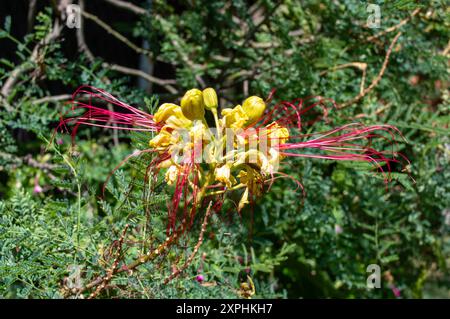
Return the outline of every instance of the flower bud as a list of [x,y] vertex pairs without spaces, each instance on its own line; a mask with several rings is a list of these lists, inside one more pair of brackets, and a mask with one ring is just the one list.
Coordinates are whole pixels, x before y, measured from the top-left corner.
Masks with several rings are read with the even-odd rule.
[[248,117],[247,125],[253,124],[259,120],[263,114],[265,110],[266,105],[263,99],[259,97],[255,96],[250,96],[252,97],[249,97],[243,102],[242,107],[244,111]]
[[207,110],[216,109],[218,106],[218,100],[216,92],[213,88],[205,88],[207,89],[203,90],[203,99],[205,107]]
[[181,108],[183,113],[185,117],[191,120],[199,120],[203,118],[205,113],[204,108],[203,96],[201,91],[197,89],[192,89],[187,91],[183,97],[181,101]]

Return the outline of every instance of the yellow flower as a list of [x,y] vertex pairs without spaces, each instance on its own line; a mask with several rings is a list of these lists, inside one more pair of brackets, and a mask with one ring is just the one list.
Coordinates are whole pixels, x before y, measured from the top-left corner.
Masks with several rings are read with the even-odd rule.
[[266,107],[266,105],[263,99],[257,96],[250,96],[243,102],[242,107],[244,111],[248,117],[248,120],[247,125],[250,125],[256,122],[260,119],[264,112]]
[[215,180],[220,182],[223,183],[227,188],[231,187],[233,183],[236,183],[232,175],[231,177],[231,168],[229,164],[226,164],[222,166],[215,169]]
[[266,127],[268,136],[268,144],[269,146],[274,144],[277,145],[284,144],[289,138],[289,133],[288,129],[284,127],[279,125],[277,122],[273,122]]
[[168,185],[172,185],[177,179],[178,175],[181,173],[179,169],[176,165],[171,165],[168,169],[165,174],[165,179]]
[[156,123],[165,122],[170,116],[174,115],[176,116],[181,110],[181,109],[178,105],[171,103],[163,103],[158,109],[154,116],[154,120]]
[[251,193],[258,196],[261,192],[260,187],[258,183],[262,180],[261,174],[256,170],[253,168],[249,166],[247,166],[245,170],[241,170],[238,174],[237,176],[242,184],[245,184]]
[[247,299],[251,299],[251,298],[255,293],[256,292],[254,284],[250,276],[247,275],[247,278],[248,282],[245,282],[241,283],[240,288],[240,289],[238,292],[238,294],[242,297]]
[[236,156],[236,160],[233,165],[236,166],[248,163],[252,164],[256,166],[262,170],[266,171],[268,166],[269,165],[268,160],[264,154],[262,152],[255,149],[250,149],[250,150],[243,152],[239,152]]
[[194,121],[194,123],[190,131],[190,135],[193,140],[197,140],[202,139],[206,136],[207,132],[207,128],[204,123],[203,123],[200,121]]
[[223,118],[222,120],[225,126],[226,127],[236,129],[243,128],[247,121],[248,121],[248,117],[246,113],[244,111],[241,105],[238,105],[232,109],[228,108],[222,110],[221,114],[222,114]]
[[[260,196],[263,191],[264,179],[278,169],[278,164],[283,157],[277,146],[286,142],[289,138],[289,131],[284,127],[274,122],[261,129],[257,130],[247,127],[257,122],[263,114],[266,106],[264,101],[260,97],[252,96],[244,100],[244,104],[221,110],[222,119],[218,119],[218,99],[215,90],[207,87],[203,92],[197,89],[188,90],[181,101],[181,106],[169,103],[162,104],[154,116],[155,122],[163,124],[161,130],[149,143],[152,148],[157,148],[158,152],[170,154],[171,158],[159,163],[158,167],[166,170],[164,177],[168,185],[174,184],[183,172],[183,168],[186,163],[199,163],[205,160],[209,165],[209,170],[199,170],[195,173],[201,175],[207,174],[208,183],[211,178],[227,188],[223,192],[234,190],[233,186],[238,184],[237,178],[241,182],[236,188],[245,188],[238,204],[239,211],[249,203],[252,196]],[[219,131],[217,135],[212,132],[206,123],[204,117],[205,108],[213,113],[216,126]],[[231,128],[233,133],[230,137],[227,131],[223,137],[224,128]],[[233,173],[236,169],[240,170],[236,178]],[[229,143],[232,143],[233,149],[228,149]]]
[[166,147],[175,142],[172,133],[163,128],[158,135],[157,135],[152,139],[150,140],[149,145],[150,147],[155,148],[162,147]]
[[261,184],[260,184],[262,180],[261,176],[258,171],[248,165],[245,170],[240,171],[237,176],[242,184],[244,184],[247,186],[238,205],[239,212],[247,204],[249,204],[249,196],[250,192],[253,196],[260,196],[262,193]]
[[185,128],[191,126],[191,121],[186,118],[183,114],[180,106],[170,103],[165,103],[160,106],[158,110],[154,116],[154,121],[157,123],[164,123],[166,127],[174,129],[179,128]]
[[208,110],[214,109],[218,107],[218,100],[216,92],[213,88],[205,88],[207,89],[203,90],[203,99],[205,107]]
[[251,178],[251,177],[245,170],[241,170],[238,174],[237,176],[242,184],[247,184]]
[[158,168],[168,168],[172,165],[174,164],[172,160],[170,159],[166,159],[168,160],[165,160],[158,164]]
[[273,148],[269,148],[268,160],[267,164],[265,167],[261,167],[261,171],[263,175],[267,175],[272,174],[278,170],[279,163],[282,159],[283,157],[278,151]]
[[[206,125],[200,121],[195,121],[189,132],[190,142],[187,146],[189,148],[184,150],[185,153],[194,155],[194,161],[202,160],[204,146],[208,144],[205,141],[208,136],[208,131]],[[193,153],[190,151],[193,150]]]
[[168,116],[170,117],[166,120],[166,124],[165,127],[174,129],[183,128],[187,128],[191,126],[192,125],[192,121],[191,121],[185,117],[182,113],[177,111],[176,115]]
[[192,89],[187,91],[183,97],[181,101],[181,108],[183,113],[185,117],[191,120],[201,119],[204,118],[204,114],[205,112],[204,108],[203,95],[201,91],[197,89]]
[[245,205],[249,204],[250,203],[248,199],[249,190],[250,189],[246,188],[241,199],[240,200],[238,206],[238,211],[241,211]]

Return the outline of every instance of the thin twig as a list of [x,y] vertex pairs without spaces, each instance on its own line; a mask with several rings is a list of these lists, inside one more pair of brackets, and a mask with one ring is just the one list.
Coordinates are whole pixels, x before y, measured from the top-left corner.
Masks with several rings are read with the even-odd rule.
[[[60,36],[63,26],[56,19],[55,22],[50,33],[35,46],[29,59],[15,68],[10,74],[0,91],[1,94],[6,101],[11,91],[19,79],[22,74],[29,70],[33,68],[39,59],[40,49],[44,46],[53,41]],[[3,105],[8,109],[8,103]]]
[[[127,265],[125,265],[119,268],[114,268],[113,275],[127,271],[127,272],[131,272],[136,268],[154,259],[159,256],[171,245],[177,242],[184,228],[184,224],[187,220],[183,220],[182,225],[179,229],[166,238],[166,240],[155,249],[147,252],[147,253],[140,256],[133,262]],[[67,292],[66,297],[74,294],[78,295],[99,285],[102,283],[105,277],[103,276],[98,276],[93,280],[83,287],[77,289],[73,289]]]
[[358,69],[363,70],[367,68],[367,64],[363,62],[349,62],[351,63],[347,63],[335,66],[328,70],[325,70],[320,73],[320,75],[323,75],[329,72],[339,70],[345,68],[353,67]]
[[[275,5],[273,9],[272,7],[271,14],[267,13],[261,21],[261,22],[254,26],[246,35],[242,44],[242,47],[246,47],[253,38],[257,31],[264,25],[268,22],[271,15],[275,13],[275,11],[279,8],[282,3],[282,1],[278,1]],[[225,71],[227,69],[224,69],[221,73],[218,78],[218,83],[223,83],[227,75]],[[237,50],[236,50],[232,52],[232,53],[229,64],[231,67],[234,63],[237,56]]]
[[[190,59],[185,51],[181,47],[179,43],[175,39],[171,39],[172,44],[175,48],[183,61],[185,63],[191,68],[194,70],[197,69],[201,69],[202,67],[196,64]],[[196,74],[195,78],[202,88],[206,88],[206,83],[200,75]]]
[[8,153],[0,151],[0,157],[6,158],[16,163],[17,164],[13,164],[13,168],[22,165],[27,165],[31,167],[40,169],[47,172],[55,169],[59,167],[58,165],[46,163],[42,163],[33,158],[31,154],[21,157]]
[[328,70],[322,71],[320,74],[321,76],[327,74],[328,72],[332,72],[338,70],[351,67],[361,70],[362,74],[360,85],[360,94],[362,94],[364,90],[365,84],[367,65],[367,63],[359,62],[350,62],[352,63],[347,63],[340,65],[338,65]]
[[361,92],[355,97],[350,100],[339,105],[338,108],[343,108],[348,106],[359,101],[360,100],[371,91],[376,86],[377,86],[381,79],[387,67],[389,60],[390,56],[395,45],[401,34],[401,32],[398,32],[392,41],[386,53],[384,61],[382,66],[378,74],[374,79],[370,85]]
[[61,94],[63,95],[48,96],[38,99],[32,101],[31,103],[34,104],[40,104],[52,102],[56,103],[56,102],[73,99],[71,94]]
[[450,40],[449,40],[446,47],[444,48],[440,54],[444,56],[448,55],[448,54],[450,50]]
[[192,253],[191,254],[186,261],[182,266],[171,273],[169,277],[168,277],[164,280],[164,284],[166,284],[170,281],[175,278],[188,267],[194,258],[200,247],[203,242],[204,234],[205,233],[209,218],[211,213],[212,202],[211,200],[208,207],[202,223],[201,229],[197,244],[195,246]]
[[[59,103],[57,102],[63,101],[72,100],[74,95],[70,94],[60,94],[62,95],[47,96],[34,100],[31,101],[32,104],[54,103]],[[77,100],[86,100],[88,101],[92,99],[92,96],[88,94],[81,94],[77,95]]]
[[103,63],[103,67],[126,74],[131,75],[138,76],[148,81],[148,82],[157,84],[164,88],[168,91],[173,94],[178,93],[178,90],[170,84],[176,84],[176,81],[171,79],[162,79],[155,77],[140,70],[127,67],[115,64]]
[[104,288],[105,288],[112,278],[118,266],[122,252],[122,247],[125,236],[127,231],[129,227],[129,224],[127,224],[122,232],[122,233],[117,245],[117,248],[113,263],[110,268],[109,268],[105,277],[104,277],[102,282],[96,289],[88,298],[88,299],[92,299],[98,296]]
[[[175,244],[179,239],[181,235],[185,228],[186,219],[184,219],[181,224],[179,228],[168,237],[167,236],[166,240],[155,249],[151,250],[137,258],[135,261],[129,264],[118,268],[117,265],[113,268],[113,266],[108,273],[104,276],[99,276],[83,287],[78,289],[73,289],[67,292],[66,297],[73,295],[79,295],[84,292],[93,288],[99,289],[98,286],[103,284],[105,281],[105,279],[111,280],[112,276],[124,272],[130,272],[142,265],[160,256],[168,249],[170,245]],[[208,219],[211,213],[211,208],[212,202],[210,202],[206,213],[203,222],[199,239],[199,241],[195,247],[195,252],[197,252],[198,248],[201,244],[203,240],[203,236],[206,229]],[[193,256],[189,261],[191,263]]]
[[148,56],[153,57],[153,53],[150,51],[142,48],[138,46],[129,40],[124,36],[118,32],[116,31],[110,26],[102,20],[96,16],[85,11],[81,11],[82,15],[86,18],[94,22],[106,31],[117,39],[125,44],[136,52],[140,54],[143,54]]
[[391,32],[395,31],[400,28],[406,24],[416,15],[420,12],[421,8],[417,8],[412,12],[410,16],[403,20],[399,23],[398,24],[388,28],[372,36],[368,37],[365,41],[367,42],[371,42]]
[[[76,31],[76,35],[77,39],[78,47],[80,51],[85,53],[88,59],[91,63],[95,60],[94,56],[92,52],[87,45],[84,35],[84,21],[83,17],[80,17],[80,26]],[[81,12],[84,12],[85,5],[84,0],[79,0],[79,4]]]
[[129,2],[120,0],[103,0],[117,7],[128,10],[129,11],[139,15],[148,15],[149,13],[148,11]]
[[33,29],[35,19],[36,9],[37,0],[30,0],[29,3],[27,18],[27,32],[30,33]]

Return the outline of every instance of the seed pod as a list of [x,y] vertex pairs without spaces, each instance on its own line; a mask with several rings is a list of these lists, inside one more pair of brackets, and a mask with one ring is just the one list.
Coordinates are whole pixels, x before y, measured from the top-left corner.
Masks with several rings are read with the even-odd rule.
[[216,92],[213,88],[205,88],[207,89],[203,90],[203,99],[205,107],[207,110],[216,109],[218,106],[218,100]]
[[192,89],[187,91],[183,97],[181,101],[181,108],[183,113],[185,117],[191,120],[199,120],[203,118],[205,112],[204,108],[203,95],[201,91],[197,89]]
[[250,125],[256,122],[260,119],[264,112],[266,107],[266,105],[263,99],[257,96],[252,96],[250,97],[249,97],[243,102],[242,107],[244,111],[248,117],[247,125]]

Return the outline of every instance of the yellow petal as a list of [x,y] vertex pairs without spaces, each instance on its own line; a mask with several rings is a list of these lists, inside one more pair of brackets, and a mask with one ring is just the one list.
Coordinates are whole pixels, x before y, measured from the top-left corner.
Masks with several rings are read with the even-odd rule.
[[227,187],[231,187],[232,185],[232,183],[230,177],[231,172],[230,167],[230,166],[226,164],[216,169],[215,170],[215,180],[220,182],[227,186]]
[[221,113],[222,114],[224,123],[226,127],[236,129],[243,128],[245,124],[246,124],[248,120],[248,116],[247,115],[244,111],[241,105],[237,105],[235,108],[231,109],[227,108],[228,109],[223,109]]
[[238,211],[241,211],[245,205],[249,204],[248,198],[249,190],[250,189],[246,188],[241,199],[240,200],[238,206]]
[[284,127],[279,125],[277,122],[273,122],[266,127],[268,136],[268,145],[273,145],[273,144],[277,145],[284,144],[289,138],[289,133],[288,129]]
[[171,165],[165,174],[165,179],[168,185],[172,185],[177,179],[177,178],[180,173],[180,171],[176,165]]
[[163,147],[167,147],[169,145],[174,142],[173,139],[172,134],[166,130],[164,129],[162,130],[161,130],[159,134],[154,137],[149,143],[149,146],[153,148]]
[[157,123],[164,122],[171,116],[176,114],[178,108],[181,112],[181,108],[177,105],[172,103],[163,103],[158,109],[154,116],[154,121]]

